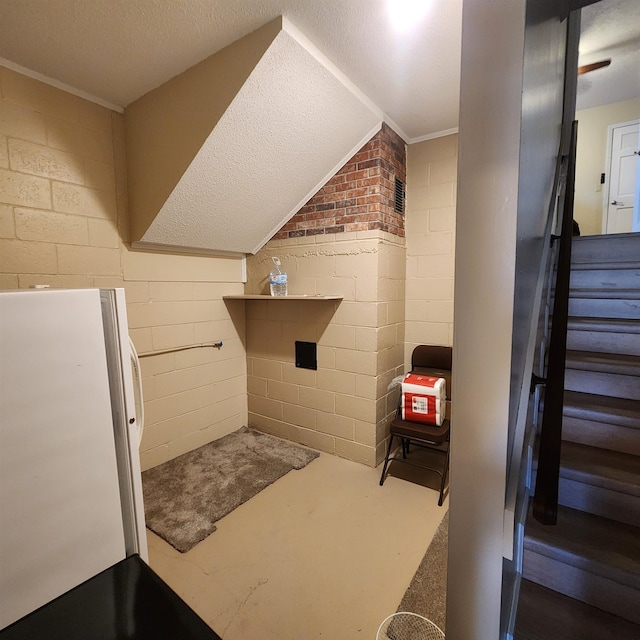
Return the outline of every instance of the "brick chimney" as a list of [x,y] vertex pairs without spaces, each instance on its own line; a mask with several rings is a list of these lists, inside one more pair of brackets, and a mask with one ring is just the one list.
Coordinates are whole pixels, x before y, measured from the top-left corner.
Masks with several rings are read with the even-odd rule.
[[355,231],[378,230],[387,232],[400,237],[405,237],[403,209],[406,175],[406,158],[405,143],[390,127],[383,123],[381,130],[348,161],[333,178],[328,181],[272,239],[277,240],[324,234],[336,234]]

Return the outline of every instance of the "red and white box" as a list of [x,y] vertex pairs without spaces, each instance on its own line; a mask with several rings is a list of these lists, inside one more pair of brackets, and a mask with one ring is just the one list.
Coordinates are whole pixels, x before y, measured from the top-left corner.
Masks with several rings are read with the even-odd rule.
[[441,426],[445,417],[446,403],[446,383],[445,378],[408,373],[403,380],[402,385],[401,411],[403,420]]

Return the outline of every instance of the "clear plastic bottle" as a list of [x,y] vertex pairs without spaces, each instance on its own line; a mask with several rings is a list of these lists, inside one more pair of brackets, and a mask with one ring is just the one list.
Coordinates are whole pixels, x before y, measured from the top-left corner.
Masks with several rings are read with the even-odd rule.
[[270,274],[270,290],[271,296],[287,296],[287,274],[281,268],[281,260],[277,257],[272,257],[274,267]]

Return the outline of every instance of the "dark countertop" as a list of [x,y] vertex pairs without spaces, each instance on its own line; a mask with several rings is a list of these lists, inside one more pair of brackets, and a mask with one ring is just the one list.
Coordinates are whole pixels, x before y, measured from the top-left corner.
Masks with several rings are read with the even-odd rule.
[[222,640],[138,555],[133,555],[116,564],[9,626],[0,632],[0,640]]

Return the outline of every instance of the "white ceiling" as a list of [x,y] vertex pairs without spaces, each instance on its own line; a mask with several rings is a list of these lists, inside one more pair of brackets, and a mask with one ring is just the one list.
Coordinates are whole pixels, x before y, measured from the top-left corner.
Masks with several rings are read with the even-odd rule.
[[459,71],[462,0],[425,0],[429,11],[404,29],[392,28],[386,0],[0,0],[0,57],[81,90],[114,106],[121,108],[210,55],[280,15],[284,15],[397,125],[408,139],[448,130],[458,126]]
[[[256,253],[381,127],[381,114],[372,103],[354,91],[347,80],[285,19],[277,19],[262,30],[272,37],[258,61],[217,122],[208,121],[212,129],[185,170],[180,165],[173,175],[179,174],[178,182],[151,222],[138,246],[167,246],[238,253]],[[149,176],[149,155],[170,147],[175,137],[169,129],[190,131],[190,123],[183,120],[195,118],[198,110],[211,114],[205,87],[215,96],[215,73],[205,63],[180,76],[180,83],[170,83],[137,102],[125,115],[127,133],[138,129],[132,145],[144,160],[137,173],[129,172],[130,213],[134,218],[145,201],[138,198],[141,181],[150,179],[156,185],[159,176],[154,172]],[[246,56],[245,49],[257,47],[249,35],[225,50],[237,59]],[[189,101],[194,95],[200,96],[199,105]],[[176,101],[182,106],[182,118],[177,114]],[[151,138],[155,147],[148,147]]]
[[[406,0],[0,0],[0,58],[55,80],[120,110],[142,95],[277,16],[284,15],[386,114],[389,123],[410,142],[454,129],[458,126],[459,74],[462,0],[421,0],[428,11],[401,30],[393,27],[388,5],[400,6]],[[580,64],[612,56],[612,66],[581,77],[579,85],[579,108],[583,108],[640,95],[638,53],[640,49],[640,0],[604,0],[584,10],[585,38]]]
[[640,0],[603,0],[582,10],[579,65],[588,64],[611,58],[611,66],[579,76],[577,92],[577,108],[581,109],[599,106],[610,103],[640,97]]

